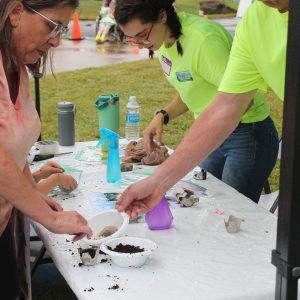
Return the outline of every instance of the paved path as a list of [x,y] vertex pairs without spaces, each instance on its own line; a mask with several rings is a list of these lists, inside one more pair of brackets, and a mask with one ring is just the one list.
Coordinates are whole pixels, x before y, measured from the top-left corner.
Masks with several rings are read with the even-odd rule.
[[[70,70],[74,70],[92,67],[99,67],[107,65],[116,64],[127,61],[141,60],[148,58],[148,51],[144,50],[139,50],[136,46],[132,46],[116,43],[106,43],[102,45],[96,45],[95,41],[91,39],[85,39],[87,40],[77,41],[62,40],[61,44],[58,48],[54,50],[53,65],[53,69],[55,73]],[[47,72],[49,75],[49,68]]]
[[[101,45],[96,45],[94,40],[95,32],[95,22],[91,21],[81,21],[80,24],[82,35],[86,37],[86,40],[78,41],[62,40],[61,44],[58,48],[54,50],[53,69],[55,73],[64,71],[82,69],[92,67],[99,67],[107,65],[122,63],[122,62],[140,60],[148,58],[148,51],[144,49],[140,50],[135,46],[131,46],[118,43],[109,43],[107,42]],[[233,36],[236,25],[240,19],[236,18],[230,19],[218,19],[214,20],[222,24]],[[51,73],[48,67],[47,74]],[[69,27],[72,28],[72,22]]]

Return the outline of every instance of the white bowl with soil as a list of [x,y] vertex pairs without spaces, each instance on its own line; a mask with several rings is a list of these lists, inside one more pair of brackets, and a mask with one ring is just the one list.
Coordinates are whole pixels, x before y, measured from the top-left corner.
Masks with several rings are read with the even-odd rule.
[[157,247],[156,243],[150,240],[142,238],[132,237],[122,237],[118,238],[111,239],[101,244],[100,249],[103,252],[109,255],[113,263],[120,267],[140,267],[144,265],[148,260]]
[[94,235],[89,239],[85,237],[81,241],[80,239],[80,244],[84,246],[90,245],[91,246],[99,246],[110,239],[119,237],[123,235],[129,223],[129,218],[127,214],[118,212],[116,209],[109,210],[103,211],[99,213],[87,221]]

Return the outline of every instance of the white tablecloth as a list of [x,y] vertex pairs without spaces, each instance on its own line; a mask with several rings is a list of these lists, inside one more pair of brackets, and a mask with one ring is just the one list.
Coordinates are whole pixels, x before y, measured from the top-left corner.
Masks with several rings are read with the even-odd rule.
[[[141,268],[120,268],[108,262],[104,263],[99,263],[92,267],[79,266],[78,244],[71,241],[72,237],[68,235],[58,235],[51,233],[39,224],[34,224],[36,230],[43,242],[57,267],[79,299],[124,299],[128,300],[189,299],[215,300],[219,299],[238,300],[244,299],[263,300],[274,299],[276,269],[271,263],[271,250],[275,248],[276,228],[277,218],[210,174],[206,181],[199,181],[200,185],[208,189],[208,196],[201,197],[199,204],[189,208],[176,208],[172,209],[174,220],[172,229],[161,231],[150,231],[145,223],[130,224],[126,233],[128,235],[148,238],[156,242],[158,247],[150,262]],[[105,163],[83,160],[79,161],[71,160],[72,155],[58,157],[58,162],[73,163],[76,168],[83,170],[80,186],[68,196],[60,196],[56,198],[65,210],[77,210],[87,218],[93,216],[96,212],[91,205],[88,195],[88,191],[100,191],[109,187],[105,182]],[[230,214],[244,219],[240,232],[233,234],[227,233],[223,222]],[[75,148],[86,146],[86,143],[78,143]],[[215,210],[224,211],[223,215],[215,214]],[[115,290],[110,288],[116,284],[120,287]],[[70,150],[66,147],[62,151]],[[152,170],[148,166],[147,171]]]

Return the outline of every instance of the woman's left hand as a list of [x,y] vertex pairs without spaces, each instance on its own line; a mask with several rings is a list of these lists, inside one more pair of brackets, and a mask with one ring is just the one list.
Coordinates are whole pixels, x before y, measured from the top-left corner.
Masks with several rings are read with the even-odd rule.
[[74,190],[77,186],[78,185],[76,179],[71,176],[72,175],[64,174],[58,174],[58,186],[68,190]]

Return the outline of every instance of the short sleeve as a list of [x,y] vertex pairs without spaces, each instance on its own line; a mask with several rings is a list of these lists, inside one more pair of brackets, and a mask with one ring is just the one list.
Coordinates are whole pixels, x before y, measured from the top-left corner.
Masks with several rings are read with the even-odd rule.
[[231,44],[230,40],[226,41],[222,35],[211,34],[211,35],[206,36],[201,46],[198,63],[197,62],[198,67],[198,71],[201,77],[210,83],[217,87],[219,86],[223,77],[227,64],[229,57]]
[[263,91],[267,91],[267,84],[261,76],[259,71],[256,66],[253,58],[251,55],[251,47],[249,44],[249,38],[247,38],[248,32],[251,31],[251,24],[248,25],[246,15],[238,26],[236,32],[225,73],[223,78],[219,87],[219,91],[229,93],[244,93],[249,91],[258,89]]

